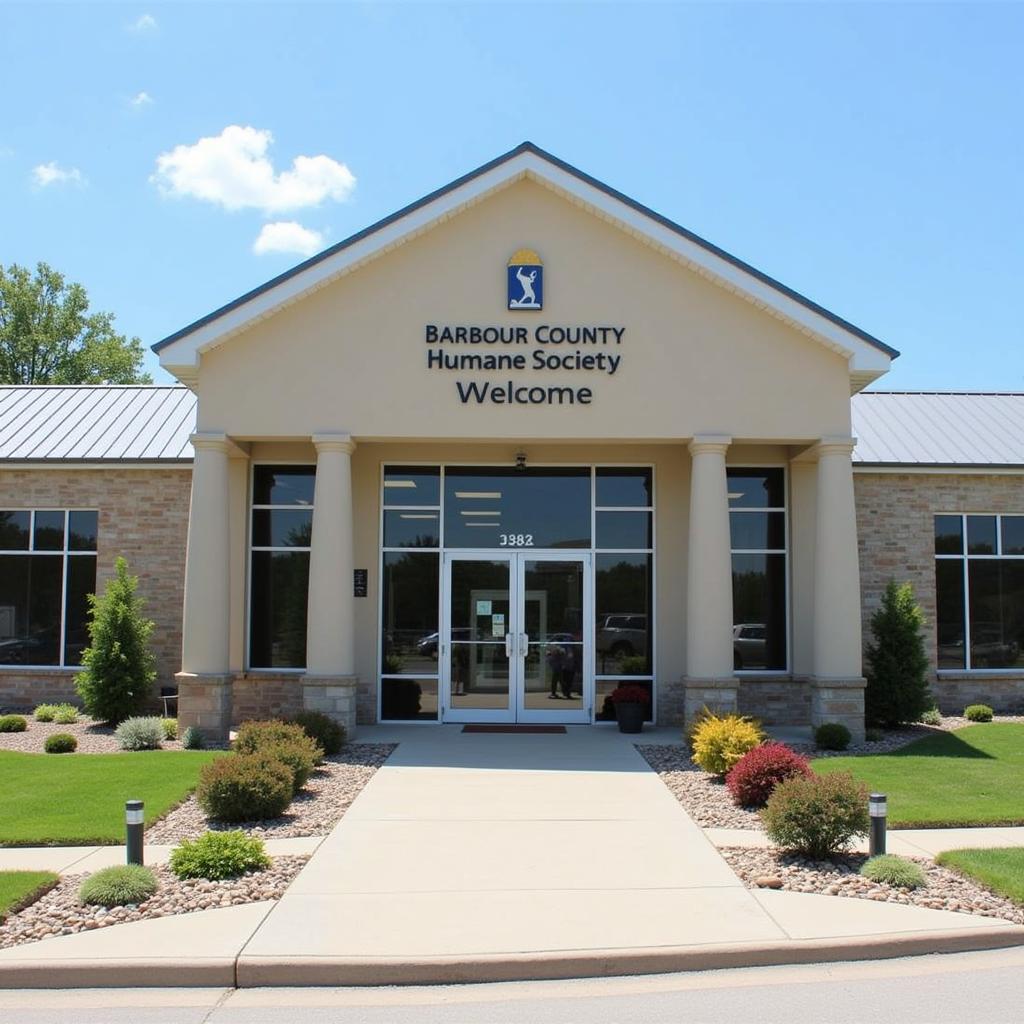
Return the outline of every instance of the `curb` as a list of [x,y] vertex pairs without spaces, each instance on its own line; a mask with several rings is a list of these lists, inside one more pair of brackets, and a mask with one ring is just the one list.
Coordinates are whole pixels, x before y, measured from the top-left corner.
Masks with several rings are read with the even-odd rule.
[[37,959],[0,964],[0,987],[41,989],[143,987],[259,987],[433,985],[608,977],[896,958],[914,955],[963,952],[1024,946],[1024,927],[1004,927],[817,940],[632,949],[577,950],[556,952],[405,958],[263,958],[243,955],[202,960],[136,959],[126,961]]

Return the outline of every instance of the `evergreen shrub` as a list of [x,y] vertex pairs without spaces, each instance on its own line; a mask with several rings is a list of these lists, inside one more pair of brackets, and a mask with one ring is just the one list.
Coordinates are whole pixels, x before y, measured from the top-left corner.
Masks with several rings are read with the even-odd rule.
[[128,751],[154,750],[160,748],[164,737],[164,731],[159,717],[133,717],[124,720],[116,727],[115,736],[121,749]]
[[170,865],[173,872],[181,879],[201,878],[213,881],[237,877],[245,873],[270,867],[271,862],[262,840],[257,837],[251,837],[241,830],[226,831],[209,831],[194,841],[184,840],[171,852]]
[[239,754],[234,756],[222,756],[202,768],[196,791],[197,801],[208,816],[216,820],[230,822],[256,821],[281,816],[293,797],[294,772],[281,762],[254,754]]
[[60,754],[73,752],[77,750],[77,739],[72,735],[68,733],[56,733],[48,736],[44,743],[44,749],[46,753]]
[[819,725],[814,731],[815,746],[823,750],[840,751],[844,750],[849,746],[852,737],[849,729],[841,723],[830,722]]
[[83,671],[76,677],[76,688],[88,713],[95,719],[116,725],[140,711],[146,703],[156,676],[155,660],[148,643],[155,624],[142,615],[143,600],[137,596],[138,578],[128,574],[127,562],[120,556],[116,562],[116,576],[108,581],[104,596],[88,595],[90,614],[89,631],[90,645],[82,654]]
[[205,745],[205,741],[202,733],[200,729],[194,725],[186,728],[182,736],[182,744],[184,749],[193,750],[203,749]]
[[12,714],[0,716],[0,733],[17,733],[26,731],[27,727],[27,720],[21,715]]
[[293,723],[299,725],[307,735],[321,747],[325,756],[334,756],[340,752],[346,740],[346,731],[343,725],[322,712],[309,710],[300,712],[291,719]]
[[845,850],[856,836],[867,834],[869,828],[868,791],[848,773],[835,773],[822,776],[794,777],[781,782],[771,794],[761,815],[768,836],[778,847],[820,860],[827,859]]
[[880,608],[871,616],[872,640],[866,649],[866,670],[865,713],[867,722],[889,726],[920,721],[921,716],[934,704],[928,686],[928,661],[923,633],[924,616],[910,583],[898,584],[892,579],[886,587]]
[[747,752],[729,771],[726,777],[726,785],[736,804],[740,806],[763,807],[776,785],[788,778],[796,776],[808,776],[811,770],[807,759],[780,742],[766,742]]
[[982,704],[975,704],[965,707],[964,712],[964,717],[973,722],[991,722],[994,715],[994,711],[990,706]]
[[764,735],[758,724],[748,718],[734,714],[719,716],[709,713],[701,718],[692,735],[692,760],[705,771],[714,775],[723,776],[749,751],[764,741]]

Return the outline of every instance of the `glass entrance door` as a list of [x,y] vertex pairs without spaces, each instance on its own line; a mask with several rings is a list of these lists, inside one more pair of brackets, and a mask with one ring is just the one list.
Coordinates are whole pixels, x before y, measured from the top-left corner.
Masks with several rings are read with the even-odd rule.
[[593,663],[590,556],[527,552],[474,553],[462,552],[445,556],[441,664],[443,721],[589,723],[592,719]]

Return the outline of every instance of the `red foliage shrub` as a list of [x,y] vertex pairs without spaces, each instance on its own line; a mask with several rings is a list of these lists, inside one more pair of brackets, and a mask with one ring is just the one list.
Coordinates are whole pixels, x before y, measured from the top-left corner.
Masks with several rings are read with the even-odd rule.
[[784,744],[777,742],[767,742],[747,752],[726,775],[726,785],[737,805],[760,807],[764,806],[776,785],[786,779],[797,776],[806,777],[812,775],[807,758],[796,753]]

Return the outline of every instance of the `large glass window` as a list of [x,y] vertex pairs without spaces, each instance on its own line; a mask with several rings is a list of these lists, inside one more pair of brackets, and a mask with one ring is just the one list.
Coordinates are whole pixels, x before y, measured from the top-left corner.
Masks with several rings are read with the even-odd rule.
[[249,667],[257,669],[300,669],[305,667],[309,568],[316,467],[307,465],[258,465],[253,468],[253,499],[251,511],[251,545]]
[[727,469],[732,561],[733,604],[733,658],[735,671],[785,671],[788,665],[787,578],[787,548],[785,474],[782,468],[737,468]]
[[935,516],[937,665],[941,669],[963,670],[1024,668],[1024,515],[944,515]]
[[79,666],[83,650],[88,646],[88,594],[96,592],[96,547],[98,512],[82,510],[0,510],[0,665],[51,666]]

